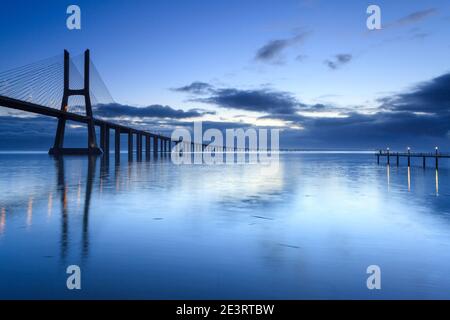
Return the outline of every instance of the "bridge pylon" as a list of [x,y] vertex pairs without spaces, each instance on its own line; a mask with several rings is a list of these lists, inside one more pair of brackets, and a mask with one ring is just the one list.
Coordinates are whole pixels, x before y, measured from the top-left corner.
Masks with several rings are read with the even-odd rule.
[[80,89],[70,89],[69,79],[70,71],[70,59],[68,50],[64,50],[64,89],[61,107],[62,112],[68,112],[68,101],[70,96],[80,95],[84,96],[87,121],[88,135],[88,141],[87,148],[64,148],[64,135],[67,118],[63,115],[58,118],[58,124],[53,147],[49,149],[49,154],[56,155],[62,155],[66,154],[79,155],[85,154],[92,155],[99,155],[103,153],[102,149],[98,147],[96,140],[95,126],[94,121],[90,96],[90,79],[89,75],[90,65],[90,55],[89,50],[86,50],[84,54],[84,88]]

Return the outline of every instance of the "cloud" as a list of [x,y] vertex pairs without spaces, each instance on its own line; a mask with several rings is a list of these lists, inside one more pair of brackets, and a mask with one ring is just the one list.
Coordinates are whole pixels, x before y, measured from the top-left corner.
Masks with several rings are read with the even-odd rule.
[[395,25],[400,26],[412,24],[420,21],[436,13],[437,13],[438,10],[434,8],[430,8],[428,9],[422,10],[411,13],[397,20],[390,25]]
[[270,41],[260,48],[258,50],[255,56],[255,60],[259,61],[266,62],[276,63],[280,61],[281,54],[285,49],[289,47],[297,44],[303,42],[305,38],[309,35],[309,32],[301,32],[296,35],[290,38],[284,39],[278,39]]
[[290,93],[276,90],[264,87],[259,89],[240,89],[231,87],[227,88],[217,88],[210,84],[202,82],[195,82],[180,88],[196,88],[195,83],[201,83],[203,87],[208,89],[207,91],[194,89],[178,90],[177,91],[187,92],[198,95],[196,98],[191,99],[191,101],[213,104],[223,108],[228,108],[240,110],[252,111],[265,113],[286,114],[291,114],[296,112],[306,105],[301,103]]
[[208,93],[212,87],[210,84],[196,81],[197,82],[193,82],[189,85],[172,89],[173,91],[182,92],[186,92],[196,94],[201,94]]
[[413,25],[421,21],[422,21],[438,12],[438,9],[434,8],[428,8],[430,9],[426,9],[413,12],[392,22],[385,24],[383,24],[383,29],[384,29],[407,26],[409,25]]
[[450,73],[447,73],[430,80],[419,84],[408,92],[380,99],[383,108],[392,111],[403,111],[425,113],[429,113],[437,115],[447,115],[450,111]]
[[295,59],[297,61],[302,62],[307,59],[308,56],[303,54],[299,54]]
[[327,65],[330,69],[335,70],[348,63],[352,60],[353,56],[352,55],[347,53],[348,54],[338,54],[334,56],[332,60],[328,59],[324,61],[325,65]]
[[118,104],[104,104],[96,105],[94,109],[94,114],[99,117],[106,118],[118,118],[116,117],[125,118],[156,118],[183,119],[196,117],[200,117],[207,114],[211,114],[211,112],[205,111],[198,109],[191,109],[186,111],[179,109],[175,109],[169,106],[156,105],[152,105],[144,107],[136,107]]
[[[268,115],[264,118],[280,119],[289,122],[293,125],[301,126],[305,130],[287,130],[284,143],[288,144],[297,141],[298,145],[321,148],[328,147],[383,148],[387,146],[402,148],[409,145],[424,149],[438,145],[448,148],[450,147],[450,72],[418,85],[408,92],[386,97],[380,100],[380,111],[372,114],[365,114],[357,112],[347,112],[340,115],[344,117],[322,118],[312,118],[296,114],[286,115]],[[326,105],[317,105],[317,109],[328,109]]]
[[297,111],[301,105],[290,93],[268,89],[246,90],[231,88],[227,88],[223,89],[215,89],[213,94],[207,98],[203,98],[196,100],[205,103],[212,103],[224,108],[229,108],[249,111],[253,111],[267,113],[272,113],[291,114]]

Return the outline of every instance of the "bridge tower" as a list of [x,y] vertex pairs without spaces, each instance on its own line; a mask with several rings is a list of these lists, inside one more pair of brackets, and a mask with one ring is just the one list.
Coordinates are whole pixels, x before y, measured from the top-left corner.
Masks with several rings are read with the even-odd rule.
[[102,154],[102,149],[97,146],[94,121],[90,96],[90,80],[89,76],[90,62],[90,55],[89,50],[86,50],[84,54],[84,88],[80,89],[70,89],[69,79],[70,65],[70,59],[68,50],[64,50],[64,88],[61,106],[61,111],[66,112],[68,111],[68,104],[69,96],[79,95],[84,96],[88,131],[88,143],[87,148],[64,148],[64,139],[65,127],[67,119],[63,116],[59,116],[58,123],[54,144],[54,146],[49,150],[49,154],[56,155],[70,154],[81,155],[81,154],[96,155]]

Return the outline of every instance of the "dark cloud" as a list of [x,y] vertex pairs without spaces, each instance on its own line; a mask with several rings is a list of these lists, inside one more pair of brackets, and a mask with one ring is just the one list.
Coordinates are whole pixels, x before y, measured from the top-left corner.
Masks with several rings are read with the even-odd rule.
[[328,59],[323,62],[330,68],[330,69],[335,70],[344,65],[350,62],[352,59],[353,58],[351,54],[338,54],[334,56],[332,60]]
[[[326,118],[315,118],[307,117],[296,114],[287,115],[279,114],[268,115],[264,117],[284,120],[293,125],[301,126],[304,130],[286,130],[284,143],[288,145],[296,141],[299,146],[323,148],[337,147],[376,148],[389,146],[402,149],[408,145],[424,149],[432,149],[436,144],[448,149],[450,145],[450,72],[417,86],[409,92],[387,97],[381,100],[380,111],[372,114],[364,114],[356,112],[347,112],[340,117]],[[329,106],[316,105],[317,110],[325,109]]]
[[190,93],[197,94],[199,97],[190,100],[192,101],[213,104],[223,108],[227,108],[265,113],[282,114],[292,114],[304,107],[305,105],[301,103],[291,94],[287,92],[279,91],[267,88],[249,90],[234,88],[217,88],[209,84],[201,82],[195,82],[181,88],[194,88],[196,83],[202,83],[203,87],[208,88],[208,95],[205,96],[206,92],[205,91],[187,90],[182,90]]
[[387,97],[380,100],[384,109],[395,111],[403,111],[429,113],[437,115],[449,114],[450,110],[450,73],[446,73],[431,80],[418,85],[409,92]]
[[430,8],[428,9],[422,10],[411,13],[397,20],[393,23],[390,25],[406,25],[418,22],[436,13],[437,13],[438,10],[434,8]]
[[270,41],[259,49],[258,50],[255,57],[255,60],[266,62],[275,62],[279,61],[282,51],[289,47],[302,42],[307,36],[310,32],[301,32],[296,35],[290,38],[284,39],[278,39]]
[[297,61],[302,62],[307,59],[308,56],[303,54],[299,54],[295,59]]
[[113,118],[120,117],[125,118],[129,117],[144,118],[159,118],[182,119],[196,117],[200,117],[206,114],[210,114],[211,112],[204,111],[197,109],[191,109],[186,111],[179,109],[175,109],[169,106],[154,105],[143,107],[136,107],[118,104],[102,104],[95,106],[94,112],[96,116],[104,118]]
[[225,89],[215,89],[213,94],[209,97],[199,99],[198,101],[215,104],[221,107],[268,113],[293,114],[302,106],[290,93],[267,89],[249,90],[244,90],[233,88],[227,88]]
[[196,94],[201,94],[208,93],[212,87],[210,84],[202,82],[193,82],[189,85],[177,88],[171,89],[174,91],[182,92],[186,92]]
[[419,33],[414,33],[411,37],[411,39],[417,39],[422,40],[429,37],[430,35],[430,33],[424,32],[417,32]]

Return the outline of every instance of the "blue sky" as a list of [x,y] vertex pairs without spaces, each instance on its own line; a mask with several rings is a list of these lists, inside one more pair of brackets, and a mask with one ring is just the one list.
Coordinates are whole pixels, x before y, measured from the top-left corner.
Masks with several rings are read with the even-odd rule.
[[[0,22],[2,46],[8,50],[0,50],[0,71],[58,54],[65,48],[74,54],[90,48],[93,59],[116,102],[121,105],[140,107],[159,105],[182,110],[201,109],[206,112],[199,118],[224,127],[230,123],[279,127],[285,130],[280,144],[290,147],[336,147],[322,130],[328,130],[334,135],[337,126],[346,126],[342,119],[348,119],[350,124],[360,121],[360,126],[348,128],[377,132],[374,127],[387,118],[397,124],[403,118],[402,128],[411,128],[408,115],[418,116],[416,111],[396,109],[413,92],[422,96],[420,91],[433,81],[450,72],[450,3],[446,1],[373,1],[269,0],[191,1],[3,1]],[[394,133],[350,139],[346,134],[341,137],[339,147],[369,148],[389,143],[402,146],[421,140],[420,145],[426,147],[435,143],[447,144],[447,132],[443,128],[438,132],[412,132],[393,139]],[[82,29],[69,31],[66,27],[66,7],[71,4],[80,5],[82,15]],[[369,31],[366,26],[366,9],[371,3],[381,7],[382,30]],[[159,130],[169,130],[171,123],[168,116],[163,122],[149,116],[148,129],[159,125]],[[201,93],[188,90],[191,83],[202,83],[206,90]],[[434,114],[440,122],[445,115],[426,109],[418,112]],[[361,123],[367,123],[370,115],[371,127],[365,128]],[[447,106],[449,97],[445,95],[443,105]]]

